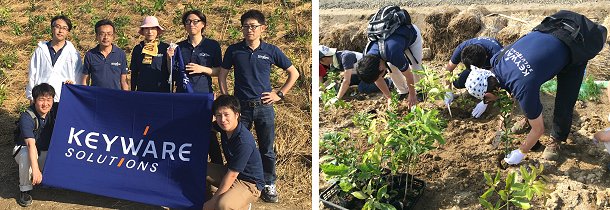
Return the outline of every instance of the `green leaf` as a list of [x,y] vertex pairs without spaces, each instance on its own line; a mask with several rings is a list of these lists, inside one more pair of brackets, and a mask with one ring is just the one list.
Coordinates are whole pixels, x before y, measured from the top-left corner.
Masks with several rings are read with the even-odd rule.
[[520,169],[521,175],[525,181],[526,182],[528,182],[530,179],[530,173],[528,173],[527,169],[522,165],[521,164]]
[[487,199],[489,195],[490,195],[494,192],[495,188],[493,187],[492,187],[488,189],[484,194],[480,196],[480,198],[485,199]]
[[529,189],[526,189],[526,197],[528,200],[532,200],[534,193],[534,192],[531,188],[527,188]]
[[494,186],[498,186],[497,185],[500,181],[500,171],[497,171],[496,175],[494,179]]
[[509,173],[509,174],[506,179],[506,183],[505,190],[506,190],[513,189],[511,188],[515,181],[515,174],[516,173],[513,172]]
[[531,204],[524,198],[514,198],[509,201],[510,202],[516,206],[522,209],[529,209],[531,208]]
[[506,198],[508,198],[507,191],[505,190],[501,190],[499,191],[498,192],[499,197],[500,195],[501,200],[505,201],[509,200]]
[[493,185],[491,177],[489,174],[490,173],[484,172],[484,176],[486,185],[491,186],[489,187],[493,187]]
[[380,203],[380,205],[381,209],[388,210],[395,210],[397,209],[393,206],[389,204],[385,203]]
[[480,198],[479,197],[479,202],[481,205],[482,206],[486,209],[493,209],[493,208],[492,204],[487,201],[486,199]]
[[349,170],[349,167],[345,165],[341,164],[340,165],[328,164],[322,164],[320,167],[325,174],[331,176],[342,175],[346,174]]
[[368,197],[364,192],[360,191],[354,191],[356,192],[352,192],[351,195],[358,199],[363,200],[367,199]]
[[381,200],[386,194],[388,185],[386,184],[377,191],[377,196],[375,197],[379,200]]
[[349,192],[353,187],[353,183],[349,182],[348,180],[342,179],[339,184],[340,188],[345,192]]

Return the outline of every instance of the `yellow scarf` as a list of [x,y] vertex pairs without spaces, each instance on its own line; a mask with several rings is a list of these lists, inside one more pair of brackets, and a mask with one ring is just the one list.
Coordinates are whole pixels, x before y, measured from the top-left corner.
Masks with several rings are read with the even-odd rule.
[[142,50],[142,54],[144,54],[144,57],[142,61],[143,64],[152,64],[152,62],[153,56],[157,56],[158,52],[158,47],[159,41],[157,40],[153,40],[153,41],[146,43],[145,44]]

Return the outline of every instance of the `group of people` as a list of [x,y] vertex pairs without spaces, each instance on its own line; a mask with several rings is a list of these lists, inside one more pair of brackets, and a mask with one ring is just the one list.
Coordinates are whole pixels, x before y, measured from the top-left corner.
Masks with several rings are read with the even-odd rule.
[[[19,166],[19,186],[21,193],[17,203],[27,207],[33,202],[29,191],[42,182],[42,172],[51,134],[63,83],[95,86],[109,89],[168,93],[173,92],[188,92],[175,85],[187,79],[192,93],[213,93],[211,77],[218,77],[220,93],[212,106],[217,125],[209,129],[220,133],[221,141],[219,145],[214,131],[210,143],[210,162],[208,166],[208,183],[218,188],[204,205],[204,209],[246,209],[260,197],[264,202],[279,202],[276,187],[276,155],[274,150],[275,128],[275,115],[273,104],[282,100],[298,79],[299,73],[290,60],[279,48],[262,40],[261,36],[267,27],[264,14],[257,10],[249,10],[240,17],[243,40],[228,47],[222,58],[220,43],[203,35],[208,23],[202,11],[192,10],[183,14],[181,19],[188,37],[175,46],[162,42],[159,38],[165,31],[155,16],[145,16],[138,32],[144,39],[133,48],[129,65],[124,51],[114,44],[115,27],[112,21],[105,19],[95,23],[95,34],[98,45],[87,52],[82,60],[78,51],[68,38],[73,26],[69,18],[62,15],[54,17],[50,22],[52,40],[39,42],[32,56],[29,67],[29,81],[26,88],[26,96],[30,101],[31,106],[21,114],[19,122],[19,133],[13,155]],[[275,90],[271,85],[270,77],[272,64],[285,70],[288,76],[283,86]],[[227,76],[232,68],[234,76],[234,96],[228,95]],[[179,78],[177,70],[182,62],[186,78]],[[257,135],[257,143],[250,130],[253,124]],[[221,145],[227,165],[223,164]],[[131,73],[131,85],[126,77]],[[179,50],[182,60],[176,54]]]
[[[517,101],[531,128],[524,142],[515,150],[508,154],[504,161],[510,165],[519,164],[530,150],[536,150],[542,146],[538,141],[544,132],[544,123],[540,98],[540,87],[545,82],[557,76],[558,84],[552,123],[551,143],[545,147],[542,157],[549,160],[557,160],[560,144],[567,139],[571,127],[574,108],[588,61],[597,55],[607,43],[607,28],[591,21],[583,15],[569,11],[562,10],[548,17],[529,33],[505,47],[496,39],[489,37],[478,37],[467,40],[457,46],[444,69],[452,72],[461,61],[466,68],[452,84],[448,79],[446,84],[451,88],[466,88],[467,92],[480,101],[472,111],[472,116],[476,118],[481,116],[489,104],[497,100],[500,88],[506,90],[513,99]],[[325,70],[333,68],[343,71],[343,82],[336,98],[342,98],[353,79],[352,73],[356,72],[359,80],[368,83],[375,83],[389,101],[390,95],[383,77],[389,70],[391,79],[396,86],[399,94],[408,94],[408,107],[418,103],[413,84],[418,80],[409,70],[421,70],[422,46],[420,30],[413,24],[406,22],[401,25],[382,42],[371,40],[363,55],[346,50],[342,51],[320,45],[320,67]],[[610,141],[606,130],[596,135],[599,141]],[[451,91],[446,93],[444,100],[448,106],[452,103],[454,96]],[[383,47],[386,54],[380,53]],[[372,28],[370,21],[368,29]],[[326,75],[320,74],[321,79]]]

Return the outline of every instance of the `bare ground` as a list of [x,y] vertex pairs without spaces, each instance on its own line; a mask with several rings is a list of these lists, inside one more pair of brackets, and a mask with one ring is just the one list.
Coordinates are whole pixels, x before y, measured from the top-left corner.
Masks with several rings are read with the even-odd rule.
[[[499,108],[488,109],[481,119],[474,119],[469,116],[472,108],[453,103],[452,107],[453,117],[441,106],[443,117],[449,122],[443,134],[447,142],[436,150],[422,156],[414,174],[428,183],[426,191],[414,209],[481,209],[477,198],[487,190],[483,177],[483,172],[495,173],[499,169],[495,158],[505,152],[503,147],[494,148],[491,143],[497,129]],[[544,174],[550,178],[549,186],[552,192],[546,200],[539,199],[534,201],[535,208],[560,209],[610,209],[610,181],[605,178],[609,175],[605,165],[610,161],[610,156],[604,147],[592,144],[591,137],[593,133],[609,126],[607,121],[608,99],[604,95],[601,102],[578,102],[575,109],[571,135],[560,151],[561,158],[557,161],[546,161],[540,158],[542,152],[530,152],[522,164],[545,165]],[[407,8],[416,23],[422,29],[424,48],[439,45],[430,52],[434,55],[424,63],[429,69],[438,71],[442,69],[454,47],[466,38],[456,37],[450,30],[436,34],[424,34],[433,24],[446,25],[466,10],[484,13],[500,13],[526,21],[504,20],[505,24],[493,24],[501,21],[494,17],[480,16],[481,28],[473,33],[473,37],[481,34],[498,37],[506,45],[533,28],[544,16],[551,14],[559,9],[568,9],[583,13],[596,21],[608,23],[609,2],[593,2],[565,4],[536,4],[514,3],[506,5],[486,4],[493,1],[476,1],[486,5],[482,6],[431,6]],[[360,50],[361,37],[367,17],[377,9],[341,9],[333,8],[320,10],[320,43],[333,47],[337,45],[348,46],[340,49]],[[349,129],[355,139],[357,135],[350,117],[361,111],[384,110],[384,100],[380,94],[368,95],[357,95],[346,99],[353,107],[348,110],[331,108],[325,111],[321,109],[320,120],[320,135],[326,132]],[[598,80],[605,80],[609,78],[607,62],[609,53],[607,48],[589,64],[588,74]],[[544,108],[543,113],[547,130],[541,139],[542,144],[548,143],[555,95],[543,94],[541,98]],[[321,191],[329,186],[324,180],[320,180]],[[521,141],[525,138],[525,134],[514,136]],[[344,36],[333,32],[344,32],[349,35]],[[457,97],[468,97],[466,93],[462,93]],[[511,148],[515,148],[520,142],[514,142]],[[511,171],[517,169],[512,167],[506,170]],[[438,43],[453,43],[448,45],[442,45]],[[365,142],[365,138],[355,140]],[[435,21],[431,20],[432,16],[437,17]],[[435,39],[443,36],[447,39]],[[350,45],[351,41],[359,44]]]

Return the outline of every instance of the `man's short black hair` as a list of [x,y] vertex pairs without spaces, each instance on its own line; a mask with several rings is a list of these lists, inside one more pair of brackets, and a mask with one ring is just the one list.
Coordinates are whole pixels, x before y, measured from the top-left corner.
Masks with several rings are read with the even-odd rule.
[[266,25],[265,18],[264,14],[261,11],[252,9],[247,11],[241,16],[240,21],[242,25],[246,23],[244,22],[248,19],[253,19],[257,20],[260,24],[265,25]]
[[106,25],[110,25],[113,29],[113,32],[115,32],[115,28],[114,24],[111,20],[105,19],[103,19],[101,20],[97,22],[96,21],[95,28],[95,33],[98,34],[98,31],[99,27]]
[[55,92],[54,88],[50,85],[46,83],[41,83],[41,84],[34,86],[32,90],[32,94],[33,100],[35,100],[40,96],[47,96],[54,97],[56,93]]
[[205,25],[207,26],[207,21],[206,17],[201,11],[197,10],[192,10],[185,12],[182,16],[182,24],[187,25],[185,22],[187,21],[188,17],[188,16],[192,14],[197,16],[204,24]]
[[482,46],[476,44],[472,44],[472,45],[467,46],[462,50],[461,55],[461,59],[463,64],[469,69],[471,65],[473,65],[480,68],[484,68],[485,62],[488,58],[487,52],[485,48]]
[[73,27],[71,22],[69,18],[67,16],[63,15],[59,15],[54,17],[53,17],[50,22],[51,23],[51,27],[54,27],[55,25],[55,21],[60,20],[60,19],[66,22],[66,23],[68,27],[68,31],[71,31],[72,27]]
[[239,100],[235,96],[229,95],[219,95],[221,96],[217,97],[213,104],[212,109],[212,113],[215,114],[217,110],[221,108],[221,107],[225,107],[230,109],[237,113],[240,113],[241,108]]
[[379,69],[379,67],[381,60],[378,56],[372,55],[364,55],[363,58],[358,61],[356,69],[356,72],[360,80],[366,83],[372,83],[376,81],[382,73]]

